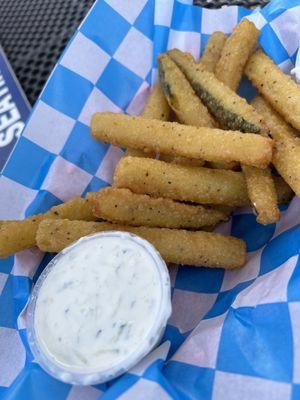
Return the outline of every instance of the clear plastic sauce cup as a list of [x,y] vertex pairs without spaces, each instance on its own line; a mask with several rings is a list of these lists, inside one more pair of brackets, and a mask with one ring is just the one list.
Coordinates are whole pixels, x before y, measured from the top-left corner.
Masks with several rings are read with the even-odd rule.
[[171,313],[170,281],[168,271],[165,263],[159,254],[149,242],[135,235],[124,232],[113,231],[86,236],[62,251],[47,266],[39,278],[31,294],[27,312],[27,333],[29,344],[36,361],[52,376],[62,381],[79,385],[87,385],[105,382],[122,374],[139,362],[160,341]]

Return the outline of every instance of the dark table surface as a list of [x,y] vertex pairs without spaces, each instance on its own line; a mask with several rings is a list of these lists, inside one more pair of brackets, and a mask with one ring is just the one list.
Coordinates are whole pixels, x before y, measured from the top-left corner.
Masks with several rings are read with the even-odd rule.
[[37,98],[56,62],[72,35],[94,2],[93,0],[0,0],[0,42],[19,80],[30,103],[33,104]]

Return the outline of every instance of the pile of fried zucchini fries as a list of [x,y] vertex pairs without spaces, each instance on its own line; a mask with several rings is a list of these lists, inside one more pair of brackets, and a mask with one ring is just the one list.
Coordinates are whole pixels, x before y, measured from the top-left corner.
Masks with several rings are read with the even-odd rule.
[[[106,112],[94,114],[91,123],[91,133],[96,140],[127,148],[115,171],[113,186],[87,195],[85,199],[78,197],[51,209],[46,213],[33,216],[22,221],[2,221],[0,225],[0,256],[4,257],[16,252],[37,245],[42,251],[57,252],[83,236],[97,232],[111,230],[123,230],[137,234],[150,241],[160,252],[165,262],[232,269],[245,265],[246,244],[240,239],[211,232],[218,223],[228,220],[231,212],[238,207],[251,206],[260,224],[272,224],[280,219],[279,204],[289,201],[294,193],[300,196],[300,139],[297,134],[300,127],[300,88],[289,76],[284,74],[261,49],[256,50],[259,32],[253,24],[244,18],[234,29],[230,37],[216,31],[211,37],[200,60],[195,60],[190,54],[174,49],[158,56],[159,78],[140,117]],[[236,93],[244,73],[260,93],[250,104]]]

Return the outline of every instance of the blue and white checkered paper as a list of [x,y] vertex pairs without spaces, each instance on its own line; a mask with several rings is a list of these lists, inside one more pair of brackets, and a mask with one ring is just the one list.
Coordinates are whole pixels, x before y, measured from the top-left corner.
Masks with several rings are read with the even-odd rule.
[[[300,266],[298,261],[300,246],[300,200],[295,198],[289,206],[282,209],[282,217],[279,223],[265,227],[258,224],[248,209],[241,210],[221,230],[247,240],[248,264],[238,272],[184,266],[171,268],[173,311],[162,344],[137,366],[120,378],[110,383],[91,387],[73,387],[59,382],[47,375],[33,360],[26,342],[25,307],[32,284],[51,257],[32,249],[0,261],[0,399],[60,400],[129,399],[214,399],[275,400],[300,398]],[[110,110],[116,112],[139,113],[149,93],[149,87],[157,77],[156,56],[161,52],[174,47],[189,51],[197,58],[215,29],[230,33],[235,24],[245,16],[255,22],[261,31],[260,43],[267,53],[287,72],[293,67],[299,45],[300,27],[300,0],[273,1],[261,11],[250,12],[242,8],[232,7],[210,10],[192,6],[191,2],[172,0],[98,0],[75,34],[50,77],[34,109],[23,135],[20,139],[0,179],[0,219],[18,219],[47,209],[76,195],[96,190],[111,183],[114,168],[122,152],[118,148],[94,142],[89,132],[90,117],[96,111]],[[254,91],[246,80],[239,91],[248,96]]]

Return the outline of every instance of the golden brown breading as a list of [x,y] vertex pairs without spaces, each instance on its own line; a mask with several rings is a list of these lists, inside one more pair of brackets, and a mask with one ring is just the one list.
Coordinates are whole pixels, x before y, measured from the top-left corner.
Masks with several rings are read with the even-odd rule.
[[113,222],[134,226],[164,227],[167,228],[191,228],[195,229],[207,226],[213,226],[222,221],[226,221],[228,218],[226,214],[212,208],[206,208],[200,205],[189,205],[165,198],[155,198],[142,194],[136,194],[127,189],[119,189],[110,187],[97,192],[93,200],[93,212],[96,217]]
[[270,131],[271,136],[275,141],[275,147],[273,155],[273,163],[276,169],[298,196],[300,196],[300,139],[297,135],[295,130],[287,124],[283,118],[270,106],[266,100],[261,97],[256,97],[252,102],[253,106],[263,115],[266,124]]
[[222,32],[217,31],[213,33],[210,37],[207,42],[203,53],[200,59],[200,63],[204,66],[207,71],[214,73],[215,71],[216,66],[221,56],[222,50],[224,46],[227,39],[227,36]]
[[215,127],[216,125],[212,117],[209,113],[206,107],[195,93],[193,89],[182,72],[173,60],[166,54],[162,54],[158,57],[159,75],[162,89],[169,104],[177,116],[178,120],[183,124],[201,127]]
[[168,155],[207,160],[206,161],[226,162],[237,161],[247,165],[255,166],[259,168],[266,168],[272,158],[272,151],[273,143],[271,139],[253,134],[246,134],[236,131],[226,131],[204,127],[200,128],[182,125],[175,122],[166,122],[150,119],[146,120],[140,117],[109,113],[97,113],[92,117],[91,126],[91,131],[94,138],[101,141],[124,147],[136,148],[148,152],[159,152]]
[[275,186],[271,172],[270,168],[263,169],[258,169],[254,167],[243,166],[242,169],[245,175],[246,184],[249,198],[255,213],[257,213],[257,222],[264,224],[270,224],[274,223],[279,220],[280,216],[280,212],[278,206],[278,200]]
[[36,242],[35,241],[36,232],[39,224],[45,218],[49,219],[66,218],[71,220],[78,219],[89,221],[97,220],[96,219],[92,212],[91,198],[85,199],[78,197],[76,197],[63,204],[52,207],[47,213],[35,215],[32,216],[23,220],[9,221],[4,221],[0,226],[0,257],[6,257],[12,254],[31,247],[35,246]]
[[127,188],[136,193],[147,194],[157,197],[164,197],[184,201],[191,201],[196,203],[211,204],[221,204],[233,206],[241,206],[249,203],[244,176],[241,172],[237,172],[222,170],[216,170],[208,168],[186,166],[171,164],[159,160],[140,158],[128,157],[121,160],[116,169],[115,173],[114,182],[116,187],[120,187]]
[[297,129],[300,129],[300,86],[288,75],[283,73],[275,63],[261,50],[257,50],[250,58],[244,71],[253,84],[263,96],[277,112],[285,118],[284,119]]
[[36,238],[39,248],[44,251],[54,252],[58,252],[81,237],[98,232],[105,231],[118,230],[131,232],[144,238],[154,245],[167,263],[186,264],[198,266],[219,267],[230,269],[242,267],[245,262],[246,249],[245,242],[239,239],[229,236],[225,236],[220,234],[200,231],[191,231],[162,228],[136,227],[131,227],[103,222],[93,222],[61,220],[45,220],[40,223]]
[[245,132],[262,133],[263,128],[261,124],[263,119],[255,110],[255,109],[228,87],[217,79],[213,73],[206,71],[204,67],[192,60],[179,50],[175,49],[168,52],[170,56],[182,70],[191,84],[194,90],[212,114],[221,125],[229,129]]
[[[147,118],[151,118],[166,121],[169,119],[170,109],[162,90],[159,82],[157,82],[154,87],[153,91],[150,94],[148,98],[145,106],[141,114],[142,117]],[[131,149],[127,149],[124,156],[147,157],[156,157],[152,154],[146,154],[139,150]]]
[[226,85],[236,92],[243,74],[244,68],[249,57],[255,48],[260,32],[251,21],[244,18],[240,23],[235,26],[232,33],[226,42],[222,50],[221,56],[216,66],[215,73],[216,77]]

